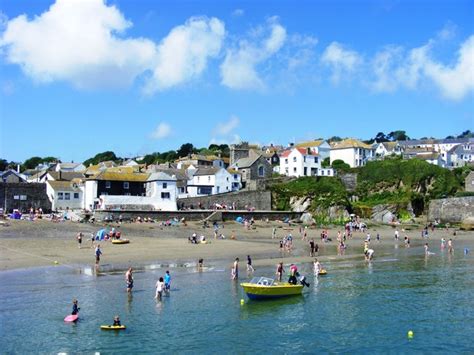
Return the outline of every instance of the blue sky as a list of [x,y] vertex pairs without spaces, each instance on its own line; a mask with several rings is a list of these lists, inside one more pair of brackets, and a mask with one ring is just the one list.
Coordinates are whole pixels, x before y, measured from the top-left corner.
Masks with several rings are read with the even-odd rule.
[[132,156],[177,148],[183,143],[190,142],[199,147],[213,143],[231,143],[243,140],[265,144],[279,144],[333,135],[370,138],[380,131],[406,130],[411,137],[431,136],[442,137],[474,128],[474,2],[470,1],[201,1],[97,0],[16,1],[1,1],[0,64],[0,157],[20,162],[32,156],[56,156],[65,161],[82,161],[99,152],[111,149],[121,156]]

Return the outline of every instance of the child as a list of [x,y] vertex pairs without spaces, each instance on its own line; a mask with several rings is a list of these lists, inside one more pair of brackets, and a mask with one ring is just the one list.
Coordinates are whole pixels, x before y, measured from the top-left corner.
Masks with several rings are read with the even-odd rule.
[[121,324],[120,319],[118,315],[117,314],[114,318],[114,321],[113,326],[121,326]]
[[163,277],[160,277],[158,282],[156,284],[156,290],[155,299],[158,299],[156,300],[161,301],[162,297],[162,295],[164,287],[164,281]]
[[78,314],[78,313],[80,309],[79,307],[78,309],[78,303],[77,299],[73,299],[73,304],[72,313],[70,314],[74,315]]
[[170,291],[171,277],[169,271],[167,270],[165,274],[164,280],[165,290],[168,294]]

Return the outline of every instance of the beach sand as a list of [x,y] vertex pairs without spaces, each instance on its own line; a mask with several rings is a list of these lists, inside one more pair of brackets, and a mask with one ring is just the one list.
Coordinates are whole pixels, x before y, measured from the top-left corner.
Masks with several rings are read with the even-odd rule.
[[[254,265],[272,265],[281,260],[286,263],[311,261],[308,242],[302,241],[298,225],[290,228],[278,222],[256,222],[256,229],[247,230],[241,225],[235,222],[220,223],[220,232],[226,236],[226,240],[214,240],[212,227],[204,229],[197,222],[188,222],[187,226],[179,226],[161,227],[158,223],[124,224],[120,225],[122,237],[130,240],[130,244],[114,245],[107,241],[95,242],[100,243],[103,254],[101,261],[101,266],[110,265],[125,269],[130,265],[136,267],[154,264],[166,265],[175,264],[194,264],[200,258],[204,259],[205,264],[214,263],[230,267],[235,257],[239,257],[244,268],[247,254],[251,255]],[[86,224],[67,221],[58,223],[42,220],[36,221],[8,221],[8,226],[0,226],[0,270],[7,270],[32,267],[58,265],[82,266],[87,265],[92,266],[95,262],[94,250],[90,238],[91,233],[95,233],[104,226],[100,224]],[[313,239],[320,245],[320,261],[336,258],[356,258],[363,259],[363,242],[367,233],[355,232],[352,239],[347,241],[347,249],[344,256],[337,255],[336,240],[337,233],[342,227],[329,228],[329,235],[333,242],[325,243],[320,242],[321,228],[311,227],[308,231],[308,240]],[[441,238],[453,238],[456,253],[462,254],[465,246],[473,246],[474,232],[457,231],[457,236],[453,237],[453,229],[443,230],[430,231],[430,250],[438,252]],[[369,229],[372,239],[371,246],[376,252],[376,258],[383,253],[388,254],[394,247],[394,226],[376,226]],[[403,226],[398,226],[400,233],[399,247],[404,248],[403,237],[407,234],[411,240],[411,247],[420,249],[419,253],[423,254],[423,246],[426,241],[420,238],[421,227],[403,232]],[[291,232],[294,238],[294,250],[290,253],[279,251],[279,239]],[[203,234],[210,243],[197,245],[189,243],[187,238],[195,232],[199,235]],[[84,233],[82,247],[78,248],[76,236],[79,231]],[[272,227],[277,227],[277,238],[272,239]],[[379,244],[375,239],[377,232],[382,236]],[[237,240],[229,239],[233,233]],[[110,225],[117,228],[118,224]]]

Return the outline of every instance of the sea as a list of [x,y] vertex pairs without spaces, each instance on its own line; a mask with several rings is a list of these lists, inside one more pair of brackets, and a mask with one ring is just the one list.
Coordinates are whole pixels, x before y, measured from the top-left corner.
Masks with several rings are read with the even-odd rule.
[[[148,265],[135,272],[133,293],[127,295],[124,277],[125,270],[109,265],[102,265],[97,273],[92,266],[63,265],[1,272],[0,305],[0,354],[42,353],[47,354],[149,354],[172,353],[242,354],[387,353],[474,353],[474,257],[457,249],[454,255],[439,251],[434,255],[424,256],[420,247],[409,249],[399,248],[386,255],[378,255],[370,264],[361,258],[334,258],[323,263],[328,272],[326,276],[314,277],[311,264],[300,264],[299,268],[310,283],[301,296],[268,301],[250,301],[238,283],[256,276],[272,277],[276,267],[258,267],[252,275],[246,274],[245,265],[241,265],[239,282],[232,281],[228,264],[211,263],[199,272],[194,265]],[[169,269],[172,277],[171,293],[160,302],[154,301],[155,283]],[[74,297],[79,301],[80,317],[76,323],[65,323],[62,319],[71,312]],[[103,331],[99,325],[111,324],[116,314],[127,328],[123,331]],[[284,258],[288,264],[291,258]]]

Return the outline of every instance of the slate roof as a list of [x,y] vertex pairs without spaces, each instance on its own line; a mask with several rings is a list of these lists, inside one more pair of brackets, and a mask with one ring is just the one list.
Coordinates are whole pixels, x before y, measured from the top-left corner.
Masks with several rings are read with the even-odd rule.
[[84,178],[84,176],[82,172],[62,172],[60,173],[55,171],[51,171],[47,173],[55,180],[60,180],[70,181],[77,178]]
[[199,176],[214,175],[221,170],[221,168],[215,167],[210,167],[208,168],[198,168],[193,174],[193,176]]
[[50,185],[55,191],[67,191],[76,192],[80,190],[78,186],[74,183],[70,181],[47,181],[46,183]]
[[238,168],[238,169],[251,167],[261,156],[262,155],[253,155],[255,156],[250,156],[246,158],[242,158],[240,159],[232,165],[232,168]]
[[176,181],[177,179],[177,178],[167,174],[168,173],[160,172],[153,172],[155,173],[151,173],[148,178],[148,181]]
[[358,148],[367,149],[372,150],[372,146],[368,144],[364,143],[359,140],[351,138],[348,139],[345,139],[341,141],[331,143],[331,149],[335,150],[336,149]]
[[300,148],[304,148],[319,147],[323,142],[324,144],[324,140],[312,140],[314,141],[309,141],[298,143],[295,146],[295,147]]

